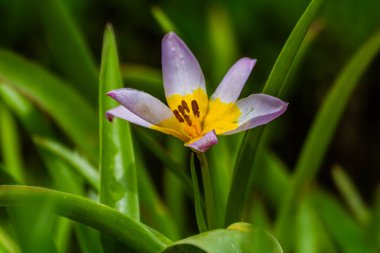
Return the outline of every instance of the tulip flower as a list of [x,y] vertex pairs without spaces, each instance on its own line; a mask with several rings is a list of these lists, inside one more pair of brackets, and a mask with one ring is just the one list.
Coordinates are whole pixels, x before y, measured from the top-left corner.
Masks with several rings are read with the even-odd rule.
[[288,103],[284,102],[277,98],[263,94],[253,94],[245,98],[237,100],[256,62],[256,59],[244,58],[237,61],[229,70],[215,91],[209,99],[207,95],[204,76],[197,60],[193,54],[185,44],[174,32],[170,32],[162,39],[162,63],[163,83],[168,106],[156,98],[144,92],[128,88],[123,88],[111,91],[107,94],[122,105],[108,111],[107,116],[111,121],[114,116],[141,126],[153,129],[173,136],[183,141],[185,145],[199,152],[204,152],[217,143],[217,135],[228,135],[244,131],[269,122],[278,117],[286,111]]

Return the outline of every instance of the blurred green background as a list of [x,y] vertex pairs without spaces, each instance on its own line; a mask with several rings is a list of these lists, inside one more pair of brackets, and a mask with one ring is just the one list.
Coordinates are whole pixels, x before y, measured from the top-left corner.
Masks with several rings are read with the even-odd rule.
[[[152,67],[160,75],[160,42],[164,33],[152,14],[152,8],[159,8],[165,12],[175,26],[177,31],[198,58],[206,77],[209,94],[213,90],[231,65],[240,57],[247,56],[258,59],[258,63],[244,90],[244,95],[260,91],[278,54],[291,30],[309,2],[302,0],[279,1],[257,0],[229,1],[148,1],[130,0],[126,1],[66,0],[61,1],[67,8],[89,46],[92,57],[99,68],[102,37],[105,24],[112,23],[116,33],[120,58],[123,63]],[[316,37],[305,54],[302,64],[293,80],[295,89],[286,97],[290,104],[287,114],[282,117],[286,127],[280,129],[274,147],[290,168],[293,166],[306,133],[321,101],[340,69],[358,47],[363,42],[380,27],[380,20],[378,13],[380,2],[372,0],[334,0],[325,2],[315,23]],[[331,185],[330,169],[333,164],[340,163],[355,181],[366,200],[370,201],[380,177],[380,119],[377,105],[380,88],[378,84],[379,58],[378,56],[360,81],[337,131],[319,177],[324,184]],[[36,62],[65,79],[76,82],[93,82],[88,84],[96,92],[98,87],[93,77],[73,78],[67,71],[67,65],[71,65],[69,52],[62,52],[59,43],[65,43],[66,37],[59,30],[59,25],[54,27],[55,21],[49,12],[49,0],[16,0],[10,1],[0,0],[0,46],[22,55]],[[231,33],[230,41],[219,41],[226,50],[225,55],[215,55],[215,45],[212,41],[218,34],[218,27]],[[125,86],[132,86],[159,96],[163,100],[163,91],[159,83],[154,91],[133,82],[132,78],[126,81]],[[24,151],[26,156],[29,152],[27,144]],[[64,59],[60,58],[64,54],[68,56]],[[76,70],[80,76],[81,69]]]
[[[212,1],[190,0],[177,1],[101,0],[0,0],[0,50],[11,51],[43,67],[79,91],[85,100],[98,111],[98,74],[105,24],[110,23],[114,28],[121,62],[124,85],[148,92],[164,100],[161,78],[161,40],[168,27],[172,27],[186,43],[198,59],[206,77],[208,91],[210,95],[229,68],[238,58],[246,56],[259,60],[243,91],[242,96],[261,91],[276,60],[287,38],[309,2],[304,0],[277,1],[273,0]],[[380,30],[380,1],[370,0],[326,0],[311,28],[299,56],[299,63],[289,78],[289,88],[281,97],[290,103],[288,110],[271,128],[271,148],[291,172],[294,167],[307,134],[318,109],[337,76],[347,62],[366,40]],[[318,174],[316,182],[342,202],[346,201],[333,182],[332,169],[337,165],[342,168],[352,180],[364,202],[365,207],[373,207],[380,180],[380,122],[378,101],[380,92],[379,80],[380,58],[378,55],[361,78],[346,108]],[[28,165],[29,183],[51,186],[49,176],[37,155],[31,136],[25,131],[20,122],[15,123],[20,135],[23,163]],[[142,144],[145,140],[138,136],[135,143],[142,152],[145,162],[156,169],[149,171],[161,193],[165,191],[163,179],[163,160],[151,155],[152,151]],[[45,119],[54,132],[56,140],[76,149],[79,144],[68,138],[46,112]],[[142,131],[170,148],[169,137],[133,127],[132,132]],[[275,207],[267,203],[265,211],[271,219],[278,212]],[[53,99],[62,100],[63,104],[73,102],[70,98],[57,93]],[[194,232],[196,225],[192,224],[191,230],[181,233],[188,235]],[[260,190],[253,195],[261,201]],[[195,219],[190,212],[189,224]],[[264,187],[276,189],[276,185],[267,185]],[[165,24],[163,17],[169,18],[170,22]],[[97,159],[89,156],[94,165]],[[2,151],[8,147],[1,146]]]

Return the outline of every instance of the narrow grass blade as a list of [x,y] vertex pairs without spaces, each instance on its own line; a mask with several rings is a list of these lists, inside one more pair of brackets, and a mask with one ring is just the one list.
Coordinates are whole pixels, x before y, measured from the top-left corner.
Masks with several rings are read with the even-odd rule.
[[207,230],[206,220],[204,215],[203,204],[202,206],[203,199],[201,195],[197,176],[194,163],[194,154],[192,153],[191,155],[190,166],[193,184],[194,192],[194,201],[196,217],[198,228],[201,233],[207,231],[208,229]]
[[313,195],[312,199],[313,205],[322,219],[323,223],[330,235],[333,240],[338,246],[341,252],[354,253],[366,252],[370,252],[371,245],[367,241],[364,235],[363,231],[357,223],[355,223],[353,218],[348,214],[343,206],[335,199],[328,194],[322,191],[316,191]]
[[156,229],[165,235],[172,240],[176,240],[179,239],[179,231],[177,225],[174,221],[173,216],[169,212],[167,208],[160,198],[158,193],[155,188],[153,182],[147,172],[145,166],[141,160],[142,159],[138,159],[139,163],[138,164],[139,169],[138,172],[138,181],[139,191],[140,205],[142,210],[141,215],[141,220],[148,225]]
[[161,241],[157,239],[147,227],[112,208],[75,195],[47,189],[38,187],[24,186],[0,186],[0,206],[21,206],[30,205],[41,199],[48,199],[50,203],[54,206],[54,212],[60,215],[76,221],[90,226],[108,234],[128,246],[139,252],[154,253],[160,252],[166,245]]
[[295,247],[295,251],[293,252],[300,253],[306,253],[304,252],[312,253],[316,253],[321,252],[319,248],[318,233],[316,226],[317,226],[315,216],[313,212],[313,208],[307,199],[303,199],[298,207],[298,211],[296,215],[295,230],[295,237],[294,241]]
[[173,31],[178,33],[178,31],[173,23],[170,19],[160,7],[156,6],[155,6],[153,7],[152,8],[152,12],[153,16],[156,20],[160,27],[163,32],[166,33]]
[[164,99],[163,84],[161,70],[151,67],[142,65],[130,64],[125,64],[121,66],[121,73],[124,81],[127,87],[129,87],[137,89],[142,90],[152,95],[157,98]]
[[16,242],[2,227],[1,225],[0,227],[0,252],[9,253],[21,253],[21,251]]
[[301,191],[302,187],[310,182],[314,177],[319,169],[339,121],[350,98],[354,91],[359,79],[380,49],[380,31],[373,36],[363,45],[358,50],[343,69],[337,78],[322,104],[318,113],[314,121],[304,144],[302,148],[301,153],[297,161],[291,183],[285,195],[279,215],[276,222],[276,234],[281,241],[286,241],[286,221],[291,214],[293,206],[296,200],[297,194]]
[[352,181],[343,169],[339,165],[335,165],[332,170],[332,175],[336,185],[342,196],[345,200],[351,211],[359,222],[363,225],[367,225],[370,218],[368,207],[364,203],[359,193],[354,185]]
[[25,177],[24,172],[22,168],[22,161],[20,145],[20,140],[16,123],[8,108],[5,107],[1,100],[0,102],[0,147],[3,160],[6,168],[9,173],[17,182],[21,183],[25,182]]
[[144,130],[137,130],[136,132],[142,143],[149,149],[150,149],[155,156],[160,159],[167,168],[171,172],[182,182],[184,190],[185,190],[189,197],[192,197],[193,195],[192,183],[189,177],[185,172],[183,164],[180,162],[167,150],[157,141],[150,135],[145,133]]
[[137,185],[136,167],[130,126],[128,122],[115,118],[113,122],[109,122],[106,117],[106,111],[117,106],[117,103],[105,95],[108,91],[122,87],[122,81],[119,66],[119,62],[115,37],[111,26],[109,25],[105,30],[102,53],[102,58],[100,74],[99,99],[100,149],[100,165],[101,181],[100,196],[101,202],[122,212],[134,219],[139,220],[138,190]]
[[[168,208],[179,232],[180,238],[189,233],[189,225],[187,221],[189,220],[189,214],[187,211],[187,202],[186,193],[184,187],[186,187],[169,169],[165,169],[163,177],[164,189],[164,198]],[[188,170],[188,168],[185,164],[187,163],[186,158],[189,151],[183,148],[183,143],[179,140],[172,138],[168,138],[168,150],[173,156],[180,165],[180,169],[181,168]]]
[[[215,86],[221,81],[224,75],[227,71],[237,59],[237,51],[238,51],[229,14],[226,8],[222,5],[214,5],[209,8],[208,15],[208,23],[209,45],[210,50],[213,64],[212,73],[212,82]],[[212,87],[216,89],[216,86]]]
[[78,147],[89,155],[89,157],[95,161],[97,160],[97,123],[95,110],[74,90],[65,83],[55,76],[43,69],[39,66],[11,52],[0,50],[0,78],[5,84],[10,85],[15,88],[28,97],[37,104],[50,115]]
[[88,99],[92,105],[97,105],[97,79],[98,73],[97,66],[83,35],[79,29],[67,7],[65,1],[57,0],[43,0],[36,3],[37,11],[38,9],[37,15],[45,30],[50,51],[51,50],[56,64],[64,74],[67,80],[69,80],[71,85],[81,93],[84,98]]
[[[248,164],[253,164],[260,145],[259,146],[264,127],[260,127],[246,133],[243,140],[236,163],[231,188],[227,204],[225,223],[227,225],[240,220],[241,215],[249,189],[249,183],[254,172]],[[307,8],[297,23],[284,46],[273,67],[263,91],[263,93],[276,96],[283,89],[282,86],[289,72],[292,63],[297,53],[305,35],[318,11],[323,1],[324,0],[312,0]]]
[[35,137],[34,142],[41,148],[51,153],[60,158],[74,168],[95,190],[99,192],[100,187],[99,185],[100,179],[99,174],[95,168],[86,160],[77,153],[70,150],[66,147],[59,143],[52,140],[46,139],[48,138]]

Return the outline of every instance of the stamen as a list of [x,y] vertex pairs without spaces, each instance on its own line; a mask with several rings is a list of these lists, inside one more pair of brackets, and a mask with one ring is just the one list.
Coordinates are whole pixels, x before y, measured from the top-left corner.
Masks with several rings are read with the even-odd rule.
[[185,119],[187,124],[190,126],[192,125],[192,122],[189,116],[188,115],[184,115],[184,119]]
[[179,111],[182,115],[186,115],[185,114],[184,108],[180,105],[177,106],[179,107],[177,107]]
[[198,104],[196,100],[192,100],[191,104],[193,113],[194,116],[199,118],[200,116],[199,108]]
[[181,103],[184,110],[188,112],[186,113],[190,113],[190,110],[187,104],[183,99]]
[[173,110],[173,112],[175,116],[180,123],[184,122],[184,119],[183,119],[178,111],[179,110]]

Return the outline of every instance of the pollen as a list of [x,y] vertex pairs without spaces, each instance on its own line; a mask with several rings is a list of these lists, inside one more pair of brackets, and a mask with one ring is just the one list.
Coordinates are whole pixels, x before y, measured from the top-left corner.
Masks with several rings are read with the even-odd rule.
[[[179,103],[176,108],[178,108],[173,110],[173,114],[180,124],[184,133],[191,138],[195,138],[199,137],[202,133],[200,117],[200,113],[198,104],[196,100],[191,100],[191,103],[189,103],[183,99],[183,100],[179,101]],[[189,104],[191,104],[191,111],[189,105]]]

